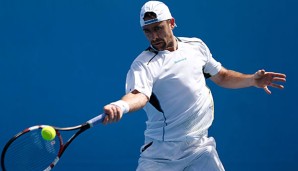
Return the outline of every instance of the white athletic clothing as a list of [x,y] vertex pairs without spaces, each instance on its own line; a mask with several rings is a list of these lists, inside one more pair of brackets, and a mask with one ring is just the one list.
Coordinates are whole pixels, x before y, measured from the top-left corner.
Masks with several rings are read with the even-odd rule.
[[169,142],[154,140],[149,144],[144,146],[142,150],[141,156],[139,160],[139,164],[136,170],[139,171],[224,171],[224,168],[218,156],[216,149],[216,143],[212,137],[208,138],[206,134],[205,136],[194,139],[187,139],[184,141],[176,142]]
[[155,51],[152,47],[139,55],[133,62],[127,75],[126,84],[126,93],[137,90],[150,98],[151,103],[147,103],[144,109],[147,114],[148,120],[146,123],[147,127],[145,131],[145,142],[149,142],[149,140],[170,141],[183,141],[189,137],[200,137],[202,133],[206,132],[212,123],[213,119],[213,101],[211,93],[206,85],[204,74],[215,75],[220,71],[221,67],[220,63],[214,60],[208,48],[203,41],[197,38],[193,38],[177,37],[178,49],[172,52],[168,51]]

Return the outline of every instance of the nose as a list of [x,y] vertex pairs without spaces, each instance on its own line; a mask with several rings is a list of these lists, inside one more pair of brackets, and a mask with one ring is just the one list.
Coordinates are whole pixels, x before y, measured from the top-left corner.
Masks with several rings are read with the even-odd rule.
[[154,41],[158,38],[158,34],[156,32],[152,32],[150,38],[151,36],[151,40]]

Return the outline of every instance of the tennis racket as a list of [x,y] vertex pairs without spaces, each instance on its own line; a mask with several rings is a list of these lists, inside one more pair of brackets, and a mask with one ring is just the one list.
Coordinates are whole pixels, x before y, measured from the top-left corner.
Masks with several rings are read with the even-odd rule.
[[[49,141],[43,139],[41,135],[41,129],[49,125],[39,125],[30,127],[20,132],[10,139],[4,147],[1,156],[1,167],[3,171],[48,171],[52,169],[57,163],[61,157],[64,152],[72,141],[79,135],[83,132],[97,124],[102,123],[103,119],[105,118],[105,114],[101,114],[97,116],[82,124],[77,126],[61,128],[52,126],[56,131],[56,136],[53,140]],[[78,130],[64,143],[62,135],[60,132],[65,131],[72,131],[74,130]]]

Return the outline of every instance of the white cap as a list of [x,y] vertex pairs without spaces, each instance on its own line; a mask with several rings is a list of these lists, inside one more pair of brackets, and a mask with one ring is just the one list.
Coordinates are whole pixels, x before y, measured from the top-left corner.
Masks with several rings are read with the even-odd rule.
[[[149,1],[145,3],[141,9],[140,16],[140,23],[141,27],[145,26],[146,25],[162,21],[166,20],[171,19],[173,18],[168,7],[162,2],[158,1]],[[146,21],[144,21],[144,14],[148,12],[153,12],[155,13],[157,17],[155,19],[151,19]]]

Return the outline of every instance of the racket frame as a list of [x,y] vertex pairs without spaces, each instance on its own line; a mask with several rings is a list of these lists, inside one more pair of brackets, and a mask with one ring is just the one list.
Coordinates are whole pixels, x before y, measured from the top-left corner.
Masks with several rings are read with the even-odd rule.
[[[49,171],[56,165],[67,148],[76,137],[88,129],[102,122],[103,119],[105,118],[106,114],[101,114],[80,125],[75,126],[71,127],[63,127],[65,128],[52,126],[55,129],[56,133],[57,138],[58,136],[59,142],[59,150],[56,157],[48,167],[43,170],[45,171]],[[3,171],[7,171],[5,167],[5,155],[8,149],[13,142],[23,135],[27,134],[31,131],[44,128],[45,127],[51,125],[36,125],[23,130],[15,135],[7,142],[2,151],[1,156],[1,167]],[[60,131],[73,131],[75,130],[79,130],[71,136],[67,141],[66,143],[63,143],[63,139],[60,133]]]

